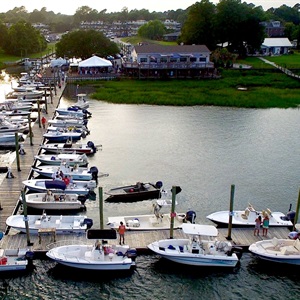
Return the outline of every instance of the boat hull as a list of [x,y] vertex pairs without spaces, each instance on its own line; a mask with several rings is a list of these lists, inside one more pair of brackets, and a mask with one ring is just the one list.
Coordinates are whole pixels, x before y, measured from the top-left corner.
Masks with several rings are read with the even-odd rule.
[[[259,214],[263,218],[263,213],[255,211],[251,211],[248,215],[245,215],[244,211],[234,211],[232,217],[232,227],[255,227],[255,220]],[[269,217],[269,227],[289,227],[293,226],[292,222],[288,220],[284,220],[285,216],[282,212],[272,212]],[[220,227],[228,227],[229,221],[229,211],[221,211],[210,214],[206,217]]]
[[[85,224],[84,220],[87,219],[85,216],[45,216],[45,217],[38,215],[27,215],[28,223],[29,234],[38,234],[40,229],[55,229],[55,234],[71,234],[75,233],[79,234],[80,233],[84,234],[88,228],[87,224]],[[23,215],[14,215],[7,218],[6,222],[7,226],[9,226],[21,232],[26,233],[25,219]]]
[[173,240],[162,240],[154,242],[148,245],[148,248],[155,253],[168,260],[181,264],[194,266],[213,267],[221,267],[232,268],[236,266],[239,260],[235,253],[230,256],[226,255],[220,255],[217,253],[211,253],[207,251],[206,253],[201,253],[195,250],[187,251],[180,251],[180,246],[184,249],[184,245],[187,245],[189,240],[185,239],[175,239]]
[[271,262],[284,264],[295,265],[300,265],[300,240],[280,239],[273,238],[272,240],[264,240],[254,243],[249,246],[249,251],[260,259]]
[[36,209],[45,210],[43,209],[50,210],[79,210],[84,207],[84,201],[79,201],[78,199],[78,195],[76,194],[67,194],[69,195],[58,193],[59,194],[39,193],[31,193],[33,194],[29,194],[25,195],[25,198],[27,206]]
[[48,251],[46,255],[58,263],[66,266],[79,269],[90,270],[108,271],[111,270],[128,270],[135,265],[132,259],[127,257],[122,251],[123,255],[112,254],[106,253],[104,249],[99,250],[95,250],[95,248],[90,245],[70,245],[66,246],[62,246],[56,247]]

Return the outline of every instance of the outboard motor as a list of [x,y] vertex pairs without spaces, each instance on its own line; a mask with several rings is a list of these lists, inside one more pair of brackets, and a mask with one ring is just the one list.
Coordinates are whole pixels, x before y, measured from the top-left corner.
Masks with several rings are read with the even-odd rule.
[[82,223],[82,225],[87,225],[87,229],[90,229],[93,225],[93,220],[89,218],[85,218]]
[[98,185],[98,170],[96,166],[94,166],[90,168],[89,173],[93,174],[92,175],[92,180],[95,180],[97,185]]
[[82,203],[80,204],[84,205],[87,199],[88,198],[84,195],[78,195],[78,198],[77,199]]
[[294,221],[296,213],[295,211],[289,211],[286,216],[286,218],[287,220],[292,222],[293,224],[294,222]]
[[227,252],[226,252],[228,256],[232,256],[232,253],[235,253],[240,261],[241,258],[243,253],[243,251],[242,247],[232,246],[231,250]]
[[34,252],[32,251],[27,251],[25,254],[25,258],[29,260],[33,260],[34,258]]
[[155,185],[157,189],[158,187],[158,189],[162,188],[163,184],[162,181],[157,181]]
[[97,149],[92,141],[88,141],[87,146],[91,148],[92,148],[94,154],[97,150]]
[[186,214],[186,218],[185,216],[186,221],[188,221],[193,224],[195,223],[196,215],[195,211],[188,211]]
[[126,253],[126,255],[127,257],[132,259],[133,262],[135,262],[137,255],[137,250],[134,248],[130,248]]

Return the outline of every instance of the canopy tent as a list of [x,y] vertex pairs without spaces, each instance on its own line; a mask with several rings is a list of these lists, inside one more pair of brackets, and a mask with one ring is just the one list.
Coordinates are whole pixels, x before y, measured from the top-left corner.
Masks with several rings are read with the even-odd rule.
[[80,62],[79,62],[78,66],[79,68],[83,67],[111,67],[112,65],[112,63],[108,60],[101,58],[97,56],[93,56],[89,58]]

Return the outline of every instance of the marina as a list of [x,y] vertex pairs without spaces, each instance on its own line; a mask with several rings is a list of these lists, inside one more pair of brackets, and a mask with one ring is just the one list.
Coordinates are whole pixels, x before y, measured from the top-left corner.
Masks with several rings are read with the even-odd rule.
[[[127,105],[116,105],[90,100],[90,108],[94,115],[89,121],[90,139],[103,146],[102,151],[88,157],[89,163],[109,172],[109,177],[99,180],[99,187],[103,187],[103,193],[117,186],[126,186],[137,181],[162,180],[165,187],[181,185],[183,191],[176,196],[176,211],[183,212],[193,208],[197,214],[195,222],[199,224],[213,224],[205,217],[215,211],[228,209],[230,184],[236,183],[235,209],[245,208],[249,202],[258,210],[270,209],[286,212],[290,203],[296,203],[299,175],[293,164],[297,159],[297,153],[289,152],[290,156],[282,157],[282,153],[296,147],[295,142],[291,137],[298,132],[295,111],[259,110],[237,110],[213,108],[173,108]],[[124,243],[137,249],[136,267],[129,271],[75,271],[72,267],[63,266],[51,259],[45,259],[47,251],[60,245],[94,245],[94,240],[87,241],[86,233],[78,234],[56,234],[55,230],[48,228],[28,237],[11,228],[1,241],[1,247],[30,248],[34,253],[33,268],[29,268],[24,275],[19,273],[12,278],[3,274],[3,289],[0,293],[22,298],[23,290],[32,286],[30,297],[43,298],[51,296],[66,299],[101,298],[116,298],[131,299],[148,288],[145,298],[150,299],[155,294],[158,298],[173,299],[173,294],[198,298],[200,293],[208,298],[218,298],[215,293],[221,293],[220,299],[247,299],[259,296],[268,287],[272,295],[279,294],[287,298],[298,293],[298,288],[293,284],[298,277],[297,273],[283,267],[264,266],[247,250],[249,245],[260,240],[287,237],[288,228],[269,228],[268,238],[253,235],[254,226],[247,228],[233,228],[229,234],[228,228],[218,228],[218,240],[230,241],[233,245],[237,244],[245,250],[240,261],[233,270],[219,270],[212,267],[187,267],[166,261],[146,248],[150,243],[161,240],[186,239],[182,230],[136,231],[127,230]],[[24,211],[18,202],[23,180],[32,178],[31,168],[34,155],[39,155],[43,129],[32,138],[35,149],[27,158],[30,148],[30,138],[25,140],[26,155],[19,156],[21,163],[19,172],[15,160],[11,166],[14,178],[5,178],[0,188],[4,187],[4,181],[9,181],[14,188],[2,194],[1,203],[9,206],[7,199],[11,199],[9,216],[14,209],[16,214]],[[133,203],[103,203],[103,220],[106,227],[107,217],[144,215],[153,212],[152,201],[146,200]],[[100,194],[98,190],[96,201],[86,201],[86,215],[94,220],[93,228],[100,228]],[[77,100],[66,95],[60,99],[60,106],[70,106]],[[257,288],[245,296],[245,280]],[[280,167],[271,162],[278,150],[282,162]],[[226,139],[229,126],[232,122],[239,126],[229,134],[231,139]],[[266,157],[260,139],[266,140],[269,146]],[[251,138],[251,145],[242,143],[244,134]],[[283,121],[276,128],[266,126],[274,123],[274,119]],[[265,129],[257,137],[255,124]],[[109,247],[119,244],[118,240],[109,240]],[[33,127],[34,131],[39,128],[38,119]],[[43,112],[49,121],[52,116],[49,109],[48,116]],[[0,210],[0,221],[5,221]],[[174,118],[178,123],[175,130]],[[258,125],[257,119],[264,123]],[[286,137],[281,131],[289,133]],[[220,121],[221,126],[215,129]],[[236,148],[236,143],[242,144]]]
[[[11,167],[11,171],[15,178],[4,179],[0,187],[0,195],[5,196],[5,201],[1,203],[2,210],[0,212],[1,216],[0,225],[3,231],[7,233],[3,238],[1,242],[2,247],[6,249],[23,248],[27,246],[28,238],[26,235],[12,234],[6,226],[5,221],[9,216],[17,213],[20,205],[19,199],[20,195],[20,191],[24,188],[23,182],[33,176],[32,161],[41,151],[40,145],[40,141],[43,140],[44,130],[40,124],[35,124],[32,129],[33,135],[32,142],[29,137],[25,140],[23,145],[26,155],[20,155],[20,170],[17,169],[15,163]],[[172,237],[185,238],[184,233],[180,230],[171,231],[166,229],[155,231],[130,231],[130,227],[126,234],[126,241],[132,247],[137,249],[139,253],[148,252],[147,245],[156,240],[166,239]],[[257,237],[253,236],[253,228],[233,228],[230,232],[225,228],[219,228],[218,231],[219,232],[218,239],[222,241],[231,240],[234,245],[240,246],[246,249],[251,244],[257,241]],[[30,236],[31,249],[34,251],[46,252],[47,246],[52,240],[51,233],[47,235],[43,234],[42,238],[35,236]],[[48,118],[55,114],[59,105],[59,101],[61,97],[63,88],[51,99],[51,103],[48,103]],[[289,232],[288,228],[276,228],[276,230],[273,229],[269,236],[271,238],[286,238]],[[69,240],[75,240],[82,243],[86,240],[85,234],[80,234],[75,236],[65,235],[61,235],[56,239]],[[112,241],[111,244],[117,244],[117,241]]]

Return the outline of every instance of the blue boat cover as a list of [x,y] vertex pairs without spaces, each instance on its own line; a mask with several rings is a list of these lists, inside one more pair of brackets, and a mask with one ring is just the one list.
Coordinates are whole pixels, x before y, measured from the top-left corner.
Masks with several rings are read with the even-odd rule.
[[53,180],[49,181],[45,181],[45,187],[48,189],[56,189],[65,190],[66,188],[66,183],[64,181],[60,180]]

